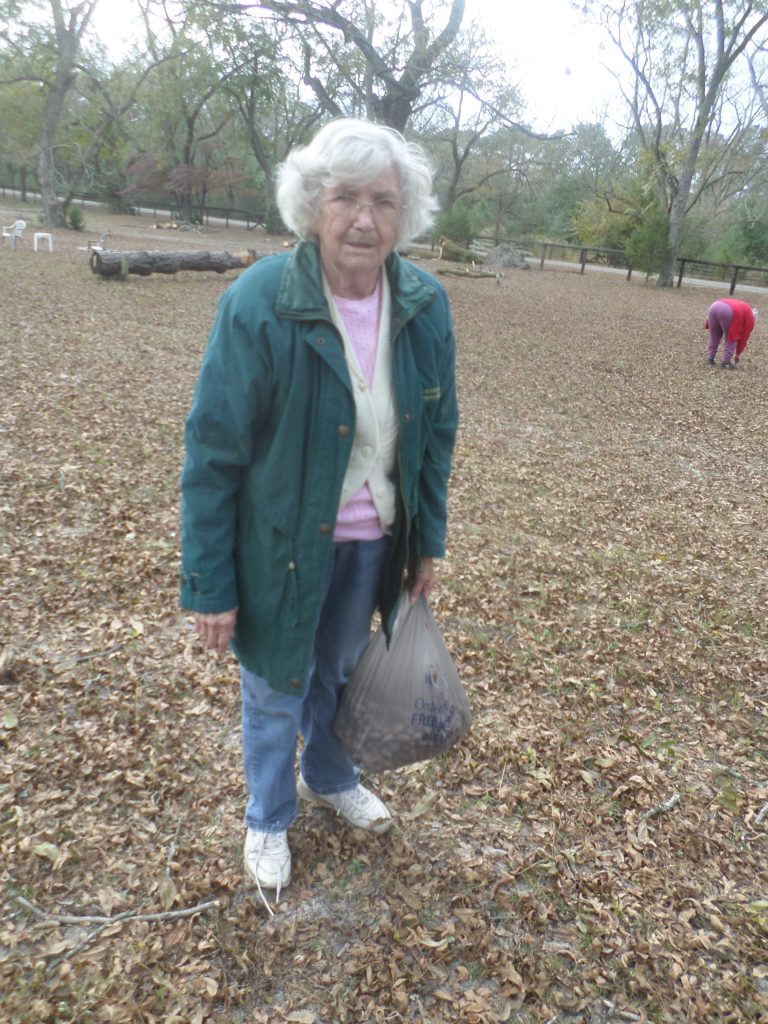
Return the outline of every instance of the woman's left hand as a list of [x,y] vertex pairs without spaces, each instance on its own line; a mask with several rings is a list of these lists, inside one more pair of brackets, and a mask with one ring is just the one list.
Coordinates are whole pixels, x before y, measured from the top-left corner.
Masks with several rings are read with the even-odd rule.
[[411,604],[422,594],[428,599],[435,583],[436,571],[433,558],[425,557],[419,559],[415,559],[409,564],[406,582],[406,588],[409,592]]

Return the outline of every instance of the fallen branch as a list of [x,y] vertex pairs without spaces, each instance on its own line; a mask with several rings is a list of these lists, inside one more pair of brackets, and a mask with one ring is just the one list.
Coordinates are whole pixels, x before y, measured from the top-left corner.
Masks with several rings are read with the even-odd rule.
[[761,825],[768,817],[768,801],[756,815],[754,820],[756,824]]
[[214,899],[182,910],[151,913],[142,913],[138,911],[126,911],[113,916],[83,915],[69,915],[53,914],[42,910],[18,894],[15,899],[25,908],[39,918],[55,924],[72,924],[76,925],[99,924],[96,928],[65,953],[48,964],[46,970],[50,974],[62,963],[75,956],[96,939],[105,931],[115,925],[121,925],[128,921],[142,921],[146,922],[186,918],[219,905],[219,899]]
[[640,816],[640,820],[646,820],[667,812],[671,810],[680,803],[681,798],[679,793],[674,793],[668,800],[646,811]]
[[715,761],[716,762],[711,762],[716,770],[721,773],[737,779],[743,781],[745,780],[745,776],[735,769],[728,765]]
[[63,924],[102,924],[106,927],[115,923],[120,923],[127,920],[144,921],[157,921],[189,917],[195,914],[219,905],[219,900],[215,899],[184,909],[151,913],[143,913],[139,911],[127,911],[114,916],[92,915],[67,915],[53,914],[42,910],[21,896],[17,895],[16,899],[23,907],[42,919]]
[[617,1015],[622,1020],[629,1022],[641,1022],[644,1018],[632,1012],[624,1010],[619,1010],[614,1003],[606,999],[602,1000],[604,1006],[613,1014]]

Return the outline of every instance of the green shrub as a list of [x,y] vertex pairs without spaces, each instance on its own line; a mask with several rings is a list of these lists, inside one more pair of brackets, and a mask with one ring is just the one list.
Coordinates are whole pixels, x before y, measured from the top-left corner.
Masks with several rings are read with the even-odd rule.
[[68,210],[67,220],[69,228],[75,231],[83,231],[85,227],[85,223],[82,211],[80,207],[74,206]]
[[477,219],[472,208],[467,203],[457,202],[449,210],[442,213],[437,219],[436,231],[438,236],[444,236],[461,245],[468,247],[478,230]]

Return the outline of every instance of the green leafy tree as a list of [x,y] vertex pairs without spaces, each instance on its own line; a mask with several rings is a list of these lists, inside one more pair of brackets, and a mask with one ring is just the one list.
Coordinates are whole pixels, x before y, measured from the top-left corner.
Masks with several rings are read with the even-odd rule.
[[663,268],[668,257],[668,248],[669,226],[667,216],[661,211],[656,208],[650,210],[641,223],[634,227],[626,241],[625,249],[629,265],[648,274],[657,273]]
[[221,52],[212,49],[193,12],[180,12],[179,17],[165,5],[143,0],[143,13],[148,51],[157,69],[142,91],[142,121],[133,134],[141,150],[152,154],[152,165],[161,171],[163,188],[171,193],[183,220],[199,220],[211,187],[211,178],[231,155],[224,132],[234,115],[231,105],[223,98],[223,87],[233,71]]
[[0,164],[7,169],[10,183],[19,187],[22,199],[26,202],[29,179],[36,173],[37,147],[42,121],[44,102],[43,91],[39,84],[23,81],[0,87]]
[[229,70],[222,84],[222,91],[234,114],[234,119],[261,173],[260,185],[261,201],[259,211],[269,232],[283,229],[275,203],[275,172],[277,166],[294,146],[303,142],[322,115],[320,103],[307,102],[299,73],[291,75],[290,34],[284,25],[270,21],[259,21],[233,11],[225,11],[215,17],[199,13],[200,21],[213,51],[219,53]]
[[9,27],[2,32],[6,46],[4,56],[11,65],[11,78],[4,74],[0,83],[24,81],[39,83],[45,94],[38,143],[37,176],[42,199],[44,222],[49,226],[64,226],[66,218],[58,196],[55,155],[61,123],[69,96],[82,69],[81,54],[83,39],[99,0],[84,0],[68,4],[60,0],[29,0],[29,2],[6,2],[3,6],[4,19]]

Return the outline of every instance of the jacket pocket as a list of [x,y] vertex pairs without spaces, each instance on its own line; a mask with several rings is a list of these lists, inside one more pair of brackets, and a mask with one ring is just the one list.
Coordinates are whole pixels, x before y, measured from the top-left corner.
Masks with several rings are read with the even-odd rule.
[[251,515],[248,519],[238,550],[237,565],[242,626],[249,632],[251,641],[255,641],[263,653],[276,651],[284,640],[284,635],[296,629],[298,622],[297,578],[294,540],[268,519],[259,515]]

